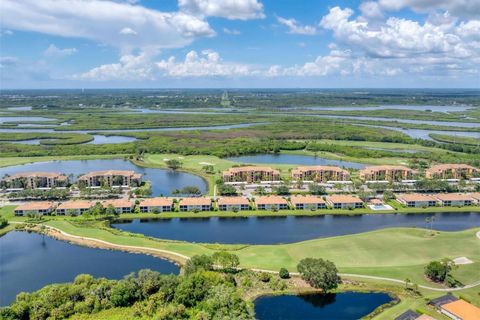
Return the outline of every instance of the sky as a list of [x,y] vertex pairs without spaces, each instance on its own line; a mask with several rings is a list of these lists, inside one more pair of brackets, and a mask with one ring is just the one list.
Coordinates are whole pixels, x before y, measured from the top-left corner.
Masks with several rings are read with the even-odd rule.
[[0,0],[0,89],[42,88],[348,88],[480,88],[480,0],[362,0],[339,1],[317,0],[24,0]]

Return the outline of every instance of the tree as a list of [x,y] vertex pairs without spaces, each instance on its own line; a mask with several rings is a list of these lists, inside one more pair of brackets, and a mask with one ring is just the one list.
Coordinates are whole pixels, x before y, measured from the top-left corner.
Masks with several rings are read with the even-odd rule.
[[168,168],[173,169],[171,170],[176,170],[182,167],[183,163],[181,161],[174,159],[169,159],[171,160],[166,160],[165,162]]
[[237,195],[237,191],[235,187],[231,185],[220,184],[218,188],[218,191],[220,195],[230,196],[234,196]]
[[297,267],[302,279],[309,283],[312,287],[316,288],[321,289],[326,292],[337,287],[341,280],[338,274],[337,269],[333,262],[327,260],[311,258],[306,258],[301,260]]
[[275,187],[273,189],[274,193],[278,195],[288,195],[290,194],[290,190],[289,190],[288,186],[284,185],[279,185],[281,186]]
[[237,255],[229,253],[225,251],[218,251],[220,252],[215,252],[212,256],[212,258],[214,262],[214,264],[219,266],[223,269],[228,269],[233,270],[237,268],[239,264],[239,259]]
[[269,273],[265,272],[260,272],[258,275],[258,279],[263,282],[269,282],[271,279],[271,275]]
[[312,195],[323,195],[327,194],[325,187],[322,186],[318,184],[314,183],[308,185],[309,191]]
[[425,268],[425,272],[424,270],[425,276],[426,276],[431,280],[435,282],[444,282],[447,277],[454,267],[455,265],[453,261],[449,259],[444,259],[440,261],[431,261]]
[[291,277],[290,276],[289,271],[285,268],[281,268],[279,272],[279,277],[283,279],[287,279]]
[[194,255],[186,262],[185,267],[185,274],[188,275],[196,272],[200,270],[208,271],[213,270],[213,265],[214,263],[213,258],[207,255]]
[[105,213],[108,215],[118,215],[117,211],[113,205],[111,204],[109,204],[105,210]]

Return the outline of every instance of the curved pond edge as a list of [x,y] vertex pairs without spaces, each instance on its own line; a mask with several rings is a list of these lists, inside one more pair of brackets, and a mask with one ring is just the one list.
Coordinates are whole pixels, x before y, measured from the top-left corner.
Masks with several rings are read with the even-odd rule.
[[[380,305],[368,314],[364,315],[361,319],[372,319],[380,314],[386,310],[400,303],[401,299],[398,295],[391,291],[369,290],[355,289],[350,288],[346,289],[338,289],[332,292],[328,292],[328,294],[351,293],[366,293],[364,294],[373,293],[379,293],[388,295],[392,300],[389,302]],[[264,297],[291,296],[300,296],[305,295],[324,294],[321,290],[315,289],[311,288],[313,289],[293,290],[262,292],[257,294],[251,297],[250,300],[254,305],[256,299]]]

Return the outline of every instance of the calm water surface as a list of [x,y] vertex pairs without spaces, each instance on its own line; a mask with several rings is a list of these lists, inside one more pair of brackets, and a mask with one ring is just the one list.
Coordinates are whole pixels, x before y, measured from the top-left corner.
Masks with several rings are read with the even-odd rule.
[[358,106],[336,107],[328,107],[318,106],[308,107],[304,107],[304,109],[315,110],[341,111],[351,111],[374,110],[379,110],[390,109],[405,110],[426,111],[430,110],[436,112],[458,112],[465,111],[472,108],[471,106],[461,105],[434,106],[404,105],[383,105],[381,106],[364,106],[366,107]]
[[297,295],[270,296],[257,298],[254,303],[256,318],[260,320],[286,320],[309,319],[356,320],[366,316],[378,307],[391,301],[391,297],[384,293],[368,293],[346,292],[335,294],[319,294]]
[[114,279],[118,279],[130,273],[143,269],[150,269],[166,274],[174,273],[178,274],[179,268],[171,262],[146,255],[82,247],[74,245],[34,233],[18,232],[11,232],[0,238],[0,305],[6,305],[14,301],[16,295],[22,291],[29,292],[37,290],[48,284],[72,281],[76,275],[83,273],[90,274],[96,277],[104,277]]
[[324,237],[328,237],[352,234],[393,227],[413,227],[426,228],[426,218],[434,217],[433,229],[445,231],[458,231],[480,226],[480,213],[473,213],[402,214],[372,214],[347,216],[343,215],[270,217],[202,218],[144,219],[136,219],[112,224],[112,227],[130,232],[139,233],[157,238],[209,243],[256,244],[266,244],[289,243]]
[[306,155],[286,154],[264,154],[262,155],[255,155],[234,157],[226,158],[228,160],[243,163],[256,163],[279,164],[287,164],[310,165],[330,165],[343,167],[357,169],[365,168],[366,164],[361,163],[338,160],[334,160],[318,157]]
[[55,119],[42,117],[26,116],[13,116],[11,117],[0,117],[0,123],[9,122],[22,122],[35,121],[33,122],[40,121],[46,121],[57,120]]
[[471,137],[480,139],[480,132],[466,131],[448,131],[434,130],[414,129],[397,127],[379,126],[368,125],[364,125],[364,126],[381,128],[399,131],[413,138],[423,139],[428,140],[435,140],[430,137],[430,134],[438,134],[463,137]]
[[143,179],[148,180],[152,182],[152,190],[154,196],[163,195],[170,195],[174,189],[180,189],[186,186],[197,186],[204,194],[207,190],[207,183],[201,177],[191,174],[183,172],[178,172],[166,169],[147,168],[139,167],[129,161],[121,159],[110,159],[108,160],[81,160],[61,161],[39,162],[28,164],[0,168],[0,178],[7,174],[11,175],[16,173],[32,171],[57,172],[63,173],[68,175],[72,174],[74,179],[79,175],[93,171],[117,169],[115,170],[131,170],[143,174]]

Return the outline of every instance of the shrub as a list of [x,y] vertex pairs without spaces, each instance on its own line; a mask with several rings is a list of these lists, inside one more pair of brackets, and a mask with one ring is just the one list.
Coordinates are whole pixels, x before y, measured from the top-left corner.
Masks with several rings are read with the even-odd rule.
[[258,279],[263,282],[269,282],[271,280],[271,276],[270,274],[265,272],[262,272],[258,274]]
[[289,271],[285,268],[281,268],[279,272],[279,277],[283,279],[287,279],[291,277],[290,276]]

